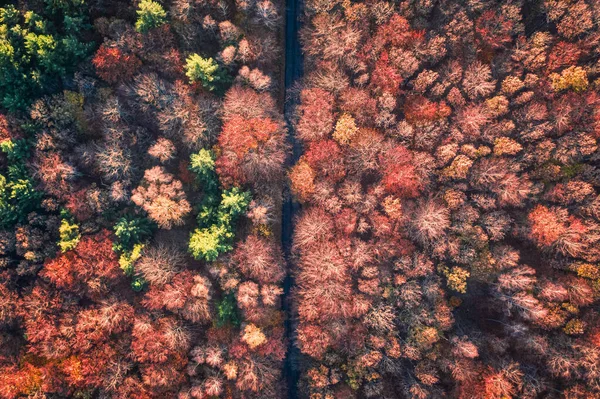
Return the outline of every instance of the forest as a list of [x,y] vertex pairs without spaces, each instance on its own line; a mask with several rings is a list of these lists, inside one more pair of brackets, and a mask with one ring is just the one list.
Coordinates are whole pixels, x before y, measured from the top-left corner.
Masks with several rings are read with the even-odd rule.
[[600,1],[584,0],[22,0],[0,2],[0,399],[284,399],[598,399],[600,393]]

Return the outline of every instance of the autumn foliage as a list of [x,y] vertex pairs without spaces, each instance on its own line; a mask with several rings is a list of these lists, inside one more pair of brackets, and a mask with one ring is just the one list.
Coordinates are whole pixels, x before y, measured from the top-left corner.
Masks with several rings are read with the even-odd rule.
[[599,396],[596,339],[598,324],[600,232],[597,168],[597,72],[594,67],[598,59],[598,6],[593,2],[579,0],[568,5],[558,2],[401,2],[357,3],[308,1],[301,38],[306,56],[306,72],[295,115],[295,129],[305,149],[289,173],[291,190],[303,206],[293,232],[297,269],[294,313],[298,318],[297,343],[306,364],[298,385],[303,397],[320,398],[529,398],[548,397],[589,398]]

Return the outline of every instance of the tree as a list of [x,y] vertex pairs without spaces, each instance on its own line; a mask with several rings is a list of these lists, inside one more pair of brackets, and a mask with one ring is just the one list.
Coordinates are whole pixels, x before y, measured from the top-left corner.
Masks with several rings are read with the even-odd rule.
[[216,260],[220,254],[231,250],[234,248],[229,243],[233,235],[224,226],[212,225],[208,228],[197,229],[190,235],[189,249],[193,257],[197,259],[202,259],[208,262]]
[[223,187],[240,186],[247,184],[268,181],[272,181],[281,175],[283,162],[285,158],[285,144],[280,124],[271,118],[256,118],[246,119],[239,116],[234,116],[225,122],[218,141],[221,154],[216,161],[216,169]]
[[218,89],[222,89],[223,85],[227,83],[227,76],[224,70],[220,69],[219,65],[211,58],[204,58],[197,54],[192,54],[187,59],[185,68],[187,77],[189,78],[190,82],[194,83],[198,82],[206,89],[210,91],[214,91]]
[[62,219],[61,224],[59,228],[60,239],[58,245],[62,252],[74,249],[77,245],[81,237],[79,230],[79,226],[77,224],[69,222],[70,221],[66,219]]
[[51,91],[53,87],[75,67],[78,62],[85,58],[92,45],[80,41],[79,37],[86,29],[84,7],[79,5],[52,13],[49,8],[39,14],[33,11],[22,12],[10,4],[0,10],[0,39],[3,44],[0,54],[0,91],[2,95],[0,101],[2,106],[12,111],[23,109],[38,96]]
[[142,274],[145,280],[154,285],[161,286],[169,282],[185,265],[185,254],[176,249],[160,244],[156,246],[145,247],[142,255],[135,263],[136,271]]
[[117,242],[115,243],[114,248],[117,252],[131,251],[135,245],[144,242],[147,238],[151,236],[153,225],[147,218],[138,218],[131,216],[125,216],[120,218],[114,226],[113,230],[117,238]]
[[7,228],[12,226],[18,222],[24,222],[28,214],[38,208],[42,197],[42,193],[36,190],[34,182],[30,175],[25,162],[27,155],[29,146],[23,138],[15,141],[11,140],[5,140],[0,143],[0,151],[5,154],[8,162],[8,166],[3,174],[0,174],[0,226]]
[[334,121],[333,109],[334,101],[334,97],[329,93],[324,90],[317,88],[305,89],[301,92],[301,103],[298,108],[299,120],[296,127],[299,137],[305,141],[309,141],[321,139],[325,139],[332,132]]
[[222,193],[221,197],[221,201],[217,209],[211,213],[199,215],[199,221],[202,227],[197,229],[191,234],[189,244],[189,249],[195,259],[202,259],[209,262],[216,260],[219,255],[233,249],[231,242],[234,236],[235,223],[239,216],[245,212],[250,202],[250,192],[242,192],[236,187]]
[[274,245],[265,239],[255,235],[249,235],[245,240],[238,245],[232,257],[235,263],[244,276],[253,280],[258,281],[264,284],[271,283],[280,283],[283,279],[285,272],[283,266],[283,259],[282,255]]
[[117,47],[109,47],[103,44],[97,51],[92,61],[97,73],[102,79],[111,84],[123,81],[130,81],[141,65],[141,61],[133,54],[127,54]]
[[357,127],[354,119],[351,115],[347,114],[342,114],[338,120],[336,124],[335,129],[332,136],[338,143],[342,145],[347,144],[351,141],[354,136],[358,131],[358,127]]
[[531,236],[537,243],[543,247],[548,247],[557,242],[561,235],[563,235],[566,231],[566,227],[559,218],[557,213],[542,205],[538,204],[528,215],[528,219],[531,225]]
[[143,180],[141,182],[140,186],[133,190],[131,200],[137,205],[144,209],[148,214],[150,219],[157,223],[160,228],[170,229],[175,225],[179,225],[183,224],[183,219],[191,211],[191,207],[182,188],[182,183],[160,166],[156,166],[145,171]]
[[395,194],[401,197],[414,197],[418,195],[421,189],[421,183],[414,166],[412,153],[404,147],[398,146],[391,149],[380,156],[384,170],[382,178],[382,182],[384,186],[389,193]]
[[57,257],[46,262],[40,274],[60,289],[81,294],[86,293],[92,296],[97,297],[104,294],[111,289],[111,285],[117,283],[121,275],[117,258],[112,249],[112,244],[109,231],[104,230],[94,235],[82,237],[74,249],[61,254]]
[[151,0],[141,0],[136,11],[138,18],[135,24],[136,29],[138,32],[145,33],[166,23],[166,13],[161,4]]
[[425,244],[431,243],[443,237],[446,231],[450,226],[450,214],[447,208],[434,199],[428,199],[419,202],[415,211],[411,218],[411,224],[413,233],[418,242]]

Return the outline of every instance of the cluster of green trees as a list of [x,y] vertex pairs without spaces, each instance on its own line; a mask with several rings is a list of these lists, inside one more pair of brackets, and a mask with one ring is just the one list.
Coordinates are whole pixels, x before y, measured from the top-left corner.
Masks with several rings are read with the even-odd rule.
[[37,97],[52,91],[73,68],[90,53],[93,45],[82,41],[81,34],[88,29],[84,12],[85,8],[82,1],[72,0],[57,2],[46,0],[42,6],[40,13],[20,10],[11,5],[0,8],[0,105],[12,111],[24,109]]
[[7,167],[0,174],[0,226],[4,228],[10,228],[16,224],[25,222],[28,214],[39,207],[42,193],[36,190],[32,177],[26,167],[26,162],[29,152],[29,145],[23,138],[18,140],[6,140],[0,143],[0,150],[6,158],[7,162]]
[[232,243],[235,232],[235,224],[239,216],[245,213],[251,200],[251,192],[243,192],[237,186],[224,191],[220,189],[217,175],[215,171],[215,158],[213,152],[202,148],[199,153],[191,155],[190,170],[195,173],[197,182],[203,186],[204,195],[197,218],[199,226],[190,236],[189,249],[194,258],[213,262],[220,254],[233,250]]
[[132,278],[131,283],[131,287],[136,291],[140,291],[145,287],[146,283],[143,277],[136,273],[134,265],[137,259],[141,257],[145,243],[152,235],[154,227],[151,221],[145,218],[130,216],[124,216],[117,221],[113,228],[113,230],[117,239],[113,245],[113,250],[119,254],[119,264],[125,275]]

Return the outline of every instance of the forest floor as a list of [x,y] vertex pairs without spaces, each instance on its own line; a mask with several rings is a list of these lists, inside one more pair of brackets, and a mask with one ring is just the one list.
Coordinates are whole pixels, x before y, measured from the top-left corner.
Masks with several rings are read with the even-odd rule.
[[[296,138],[293,123],[294,109],[298,101],[298,96],[294,89],[297,85],[303,73],[303,59],[298,34],[301,23],[300,17],[302,13],[302,0],[286,0],[285,21],[284,33],[285,37],[284,98],[284,114],[288,129],[288,142],[291,148],[291,154],[286,165],[288,169],[297,162],[301,154],[302,146]],[[284,191],[284,200],[282,210],[282,230],[281,239],[287,266],[287,274],[284,284],[283,306],[287,316],[285,328],[288,345],[284,368],[284,374],[287,384],[289,399],[294,399],[298,398],[297,385],[299,377],[299,350],[295,344],[297,322],[295,317],[291,299],[294,282],[293,270],[294,260],[292,254],[293,221],[299,210],[299,204],[293,200],[288,186]]]

